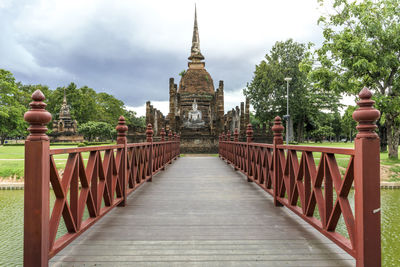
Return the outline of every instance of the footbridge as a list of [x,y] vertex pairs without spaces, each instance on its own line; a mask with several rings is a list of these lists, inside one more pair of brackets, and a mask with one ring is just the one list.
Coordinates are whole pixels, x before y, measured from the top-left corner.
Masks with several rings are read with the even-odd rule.
[[[180,157],[179,135],[162,131],[160,141],[154,142],[152,127],[147,125],[147,142],[128,144],[126,138],[127,127],[124,118],[120,117],[117,127],[117,145],[61,149],[50,149],[45,125],[51,120],[45,110],[44,95],[38,90],[32,96],[31,110],[25,114],[30,133],[25,145],[24,262],[24,266],[238,266],[381,266],[380,229],[379,161],[379,139],[374,131],[379,112],[373,108],[370,91],[364,88],[360,93],[359,107],[352,116],[358,123],[358,133],[354,149],[283,145],[283,128],[280,117],[275,118],[273,127],[274,139],[272,144],[252,143],[252,127],[247,125],[247,142],[238,142],[238,132],[220,135],[218,156]],[[66,163],[62,167],[54,159],[66,157]]]

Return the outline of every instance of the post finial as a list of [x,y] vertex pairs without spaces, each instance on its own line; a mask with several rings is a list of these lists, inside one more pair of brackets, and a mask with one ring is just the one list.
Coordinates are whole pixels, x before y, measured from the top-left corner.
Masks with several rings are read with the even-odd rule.
[[177,135],[175,131],[173,134],[173,140],[177,140]]
[[160,133],[161,137],[161,141],[165,141],[165,139],[166,133],[164,128],[162,128]]
[[146,134],[146,141],[148,142],[152,142],[153,133],[152,126],[150,123],[147,125]]
[[249,123],[247,126],[246,134],[247,140],[247,142],[252,142],[253,134],[254,130],[253,132],[252,125]]
[[230,129],[227,134],[227,141],[231,141],[231,134]]
[[272,128],[273,133],[274,143],[278,143],[275,141],[280,141],[279,144],[283,143],[283,136],[282,134],[284,130],[284,127],[282,126],[281,119],[279,116],[276,116],[274,120],[274,124]]
[[237,128],[235,128],[234,135],[234,141],[237,142],[238,142],[239,138],[239,133]]
[[168,137],[168,141],[172,141],[172,132],[173,131],[169,130]]
[[222,141],[226,141],[226,139],[225,132],[222,132]]
[[125,138],[127,134],[128,129],[128,125],[127,127],[126,122],[124,116],[121,115],[119,118],[118,123],[117,127],[116,125],[117,135],[118,137],[116,138]]
[[29,126],[28,130],[30,133],[26,140],[33,141],[37,141],[44,140],[48,142],[49,138],[46,134],[47,129],[46,124],[50,122],[52,117],[50,113],[45,109],[46,105],[43,101],[45,100],[45,96],[40,90],[36,90],[31,97],[33,101],[29,104],[31,109],[24,114],[24,120],[28,122],[30,126]]
[[364,87],[359,94],[360,99],[356,104],[360,107],[354,111],[352,116],[354,120],[358,122],[357,130],[359,131],[356,138],[378,138],[378,134],[374,131],[377,127],[375,123],[378,118],[379,120],[380,114],[379,110],[375,109],[372,105],[376,102],[372,100],[372,93],[368,88]]

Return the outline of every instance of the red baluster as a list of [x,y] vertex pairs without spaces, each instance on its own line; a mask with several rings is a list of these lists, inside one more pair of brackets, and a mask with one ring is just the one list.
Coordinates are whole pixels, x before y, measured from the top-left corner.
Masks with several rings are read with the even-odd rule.
[[152,182],[153,168],[153,133],[152,126],[150,123],[147,125],[146,134],[146,141],[150,143],[151,143],[148,149],[150,150],[149,153],[149,161],[148,170],[148,174],[150,177],[148,180],[148,182]]
[[381,261],[380,204],[380,143],[379,138],[375,131],[377,127],[375,124],[381,113],[372,106],[375,102],[371,99],[372,94],[367,88],[363,88],[359,94],[360,100],[356,104],[360,107],[353,113],[353,117],[358,123],[357,130],[359,131],[355,140],[354,176],[355,196],[355,218],[356,240],[356,262],[357,266],[381,266]]
[[252,182],[251,176],[253,175],[252,170],[253,169],[251,157],[251,149],[249,145],[252,141],[253,136],[253,132],[252,125],[248,123],[246,132],[247,146],[247,178],[248,182]]
[[118,174],[120,175],[120,180],[122,191],[122,195],[123,201],[117,206],[125,206],[126,204],[127,190],[127,168],[126,170],[127,164],[127,133],[128,129],[124,116],[120,116],[118,121],[118,125],[116,126],[117,134],[117,144],[123,144],[124,146],[121,157],[122,173]]
[[161,137],[161,141],[164,142],[165,140],[166,133],[164,128],[162,128],[160,133]]
[[46,124],[51,121],[51,114],[45,110],[46,104],[44,103],[45,97],[40,90],[36,90],[32,95],[32,101],[30,104],[31,109],[25,113],[24,118],[29,124],[28,130],[30,133],[25,143],[25,159],[24,182],[24,266],[30,267],[43,266],[48,266],[49,254],[49,202],[50,164],[49,147],[50,145],[49,138],[46,134],[47,129]]
[[280,170],[280,158],[279,158],[277,145],[282,145],[283,143],[283,136],[282,134],[284,130],[284,126],[282,126],[281,119],[279,116],[276,116],[274,120],[274,124],[272,128],[273,136],[273,161],[274,167],[273,165],[274,170],[273,175],[273,181],[274,205],[277,206],[282,206],[282,204],[277,200],[278,194],[279,196],[280,182],[279,177],[282,177],[282,174]]

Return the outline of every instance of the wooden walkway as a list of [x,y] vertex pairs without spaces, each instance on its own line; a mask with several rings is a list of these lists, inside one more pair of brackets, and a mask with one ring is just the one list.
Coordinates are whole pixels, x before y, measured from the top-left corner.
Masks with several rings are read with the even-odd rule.
[[50,260],[50,266],[237,266],[355,266],[354,259],[299,218],[283,207],[277,208],[273,206],[273,199],[256,185],[247,182],[246,178],[216,157],[184,157],[177,160],[164,171],[155,176],[152,183],[145,184],[130,196],[126,207],[114,209],[94,226]]

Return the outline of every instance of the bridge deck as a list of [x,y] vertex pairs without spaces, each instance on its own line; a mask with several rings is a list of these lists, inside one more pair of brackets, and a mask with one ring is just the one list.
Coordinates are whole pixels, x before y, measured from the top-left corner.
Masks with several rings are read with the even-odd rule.
[[85,233],[50,260],[52,266],[186,266],[192,265],[211,266],[355,266],[353,258],[285,208],[275,208],[271,197],[257,186],[247,182],[244,176],[234,170],[217,157],[182,157],[153,178],[153,182],[144,185],[130,196],[125,208],[116,208]]

